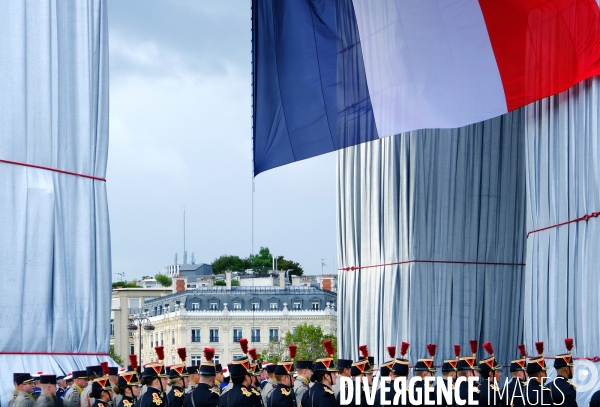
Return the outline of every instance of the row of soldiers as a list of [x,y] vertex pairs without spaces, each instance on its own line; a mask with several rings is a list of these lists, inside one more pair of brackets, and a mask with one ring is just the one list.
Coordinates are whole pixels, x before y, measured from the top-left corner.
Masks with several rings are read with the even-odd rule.
[[[402,400],[401,405],[411,406],[410,397],[397,397],[396,392],[420,392],[432,404],[445,407],[464,405],[464,400],[468,400],[469,384],[463,379],[448,400],[435,398],[436,391],[426,392],[427,377],[436,376],[438,367],[434,364],[436,349],[434,344],[426,345],[430,358],[418,359],[414,366],[410,366],[407,355],[410,344],[402,342],[400,357],[396,359],[396,346],[388,346],[389,360],[376,369],[366,345],[359,346],[360,360],[340,359],[334,361],[335,350],[330,340],[323,343],[328,357],[314,361],[295,360],[296,346],[290,345],[289,360],[265,365],[259,363],[256,349],[248,349],[248,341],[244,337],[239,342],[245,356],[236,358],[223,369],[221,365],[213,363],[214,349],[205,347],[204,354],[206,361],[197,366],[185,366],[185,348],[177,349],[183,363],[164,367],[164,352],[161,346],[155,348],[158,361],[138,367],[136,354],[130,356],[130,365],[122,372],[111,371],[107,364],[89,367],[84,371],[74,371],[66,379],[72,379],[73,383],[62,399],[56,393],[56,375],[40,375],[42,390],[37,402],[32,395],[33,379],[29,373],[15,373],[15,393],[8,407],[337,407],[341,405],[341,392],[346,397],[347,389],[340,389],[339,375],[364,383],[358,391],[363,397],[352,399],[351,405],[364,407],[368,405],[382,406],[393,404],[395,398]],[[460,345],[454,345],[454,357],[443,361],[441,368],[442,377],[455,383],[460,378],[478,377],[479,384],[475,392],[475,403],[482,406],[519,407],[554,405],[577,407],[575,386],[571,381],[574,371],[572,354],[573,340],[568,337],[565,341],[567,353],[555,356],[554,361],[557,377],[550,382],[546,381],[546,360],[543,355],[543,342],[536,342],[537,356],[527,358],[524,345],[519,345],[520,358],[511,361],[509,369],[511,377],[503,382],[491,342],[482,344],[489,356],[477,362],[478,341],[470,341],[471,355],[462,356]],[[389,376],[391,381],[404,378],[407,383],[411,368],[414,376],[423,379],[415,381],[413,386],[399,389],[392,384],[382,398],[373,379],[378,376],[376,383]],[[600,407],[600,391],[591,398],[590,407]],[[375,401],[369,404],[365,395],[376,390]],[[228,370],[230,382],[225,386],[223,373]]]

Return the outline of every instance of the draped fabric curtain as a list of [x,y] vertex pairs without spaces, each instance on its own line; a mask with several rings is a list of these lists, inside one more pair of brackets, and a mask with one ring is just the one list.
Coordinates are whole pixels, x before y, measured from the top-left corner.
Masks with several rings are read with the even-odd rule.
[[[526,121],[527,221],[527,231],[533,231],[576,219],[600,210],[600,152],[599,148],[600,112],[600,78],[585,81],[560,94],[532,104],[525,108]],[[597,271],[600,264],[600,218],[592,218],[587,221],[581,221],[529,234],[527,241],[527,265],[525,270],[524,335],[531,350],[535,341],[544,341],[547,355],[565,353],[564,337],[575,338],[574,357],[600,357],[600,295],[600,276]],[[578,401],[583,404],[592,393],[592,389],[579,386]]]
[[[0,5],[0,184],[0,264],[2,279],[0,286],[0,395],[3,406],[12,388],[12,371],[65,373],[106,359],[109,347],[111,271],[108,213],[105,178],[108,143],[108,38],[105,0],[73,1],[32,1],[10,0]],[[35,168],[26,165],[40,166],[46,169]]]
[[453,344],[462,344],[464,355],[469,354],[469,339],[491,340],[501,361],[516,357],[516,346],[522,339],[522,286],[525,243],[525,197],[524,112],[519,110],[498,118],[456,129],[414,131],[349,148],[338,153],[338,247],[340,268],[360,267],[339,272],[339,346],[340,356],[357,358],[359,344],[367,343],[379,364],[388,358],[385,350],[387,345],[399,345],[402,340],[411,342],[410,358],[413,363],[419,358],[427,356],[426,343],[438,344],[437,365],[445,358],[454,358]]

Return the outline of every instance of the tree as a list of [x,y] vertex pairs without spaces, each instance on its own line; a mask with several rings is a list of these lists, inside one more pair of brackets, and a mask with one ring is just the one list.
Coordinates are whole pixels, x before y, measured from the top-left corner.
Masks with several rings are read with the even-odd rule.
[[259,273],[264,274],[269,272],[272,268],[273,261],[273,257],[270,251],[267,247],[261,247],[258,254],[251,254],[247,260],[249,264],[250,268]]
[[124,366],[124,363],[121,357],[115,353],[114,346],[115,345],[110,345],[109,352],[109,357],[112,358],[115,362],[121,366]]
[[291,270],[289,275],[295,275],[299,276],[303,275],[303,270],[299,263],[288,260],[285,259],[284,256],[278,256],[276,259],[276,264],[278,269],[281,270],[288,271],[286,270]]
[[221,274],[228,270],[235,271],[243,271],[247,268],[245,261],[238,256],[232,255],[223,255],[218,258],[214,260],[212,264],[213,270],[213,274]]
[[[215,286],[226,286],[226,281],[224,280],[219,280],[215,281]],[[240,286],[240,282],[237,280],[233,280],[232,278],[231,282],[231,286]]]
[[164,287],[170,287],[172,284],[172,279],[164,274],[163,274],[160,273],[155,276],[156,281],[162,285]]
[[[295,327],[295,332],[287,332],[283,338],[278,341],[272,341],[267,348],[264,348],[260,354],[262,359],[271,363],[278,362],[285,358],[289,358],[288,347],[290,344],[294,344],[298,347],[295,360],[315,360],[321,358],[327,357],[322,341],[329,339],[333,341],[333,347],[337,349],[337,338],[332,334],[324,334],[321,327],[305,324]],[[333,357],[337,360],[337,351]]]

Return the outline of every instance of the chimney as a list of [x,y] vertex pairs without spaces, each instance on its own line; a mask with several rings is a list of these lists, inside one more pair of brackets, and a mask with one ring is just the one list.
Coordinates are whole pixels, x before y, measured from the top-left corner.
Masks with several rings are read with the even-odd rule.
[[172,292],[175,293],[181,292],[186,290],[187,286],[187,277],[182,275],[174,275],[172,278]]
[[281,270],[279,272],[279,281],[280,289],[284,289],[286,284],[285,273],[285,271]]
[[231,276],[232,274],[230,270],[227,270],[225,274],[226,274],[226,289],[229,290],[231,289]]

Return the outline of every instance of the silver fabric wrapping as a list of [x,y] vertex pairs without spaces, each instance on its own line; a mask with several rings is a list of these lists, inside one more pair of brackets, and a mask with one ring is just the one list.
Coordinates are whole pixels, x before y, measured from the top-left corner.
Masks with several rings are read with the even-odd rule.
[[[57,353],[105,353],[109,350],[111,272],[108,212],[105,182],[12,164],[0,163],[0,266],[2,273],[0,312],[0,394],[4,406],[12,387],[12,372],[67,372],[109,358],[94,356],[70,356]],[[73,1],[33,1],[9,0],[0,4],[0,158],[105,178],[108,143],[108,39],[105,0]]]
[[[528,197],[527,230],[531,231],[578,218],[586,214],[600,211],[600,78],[595,78],[580,83],[568,91],[532,104],[526,107],[526,160]],[[544,341],[547,355],[566,353],[564,339],[572,336],[575,340],[574,357],[600,357],[600,298],[599,294],[600,276],[597,269],[600,264],[600,218],[592,218],[587,222],[583,221],[530,234],[527,240],[527,264],[525,274],[524,332],[527,346],[532,350],[535,341]],[[593,390],[582,391],[585,386],[579,385],[578,405],[585,405]]]
[[[524,121],[523,110],[494,119],[457,129],[415,131],[346,149],[338,153],[338,246],[340,267],[377,265],[414,260],[523,264],[525,256],[525,192]],[[378,363],[388,359],[386,346],[408,341],[412,344],[409,355],[412,362],[427,356],[426,343],[438,344],[437,364],[454,356],[452,344],[462,344],[464,355],[469,354],[469,339],[492,340],[499,360],[509,360],[516,356],[516,346],[522,339],[522,289],[523,267],[516,265],[487,265],[434,263],[409,263],[400,265],[381,266],[339,273],[339,322],[338,335],[340,356],[357,359],[359,344],[367,344]]]

